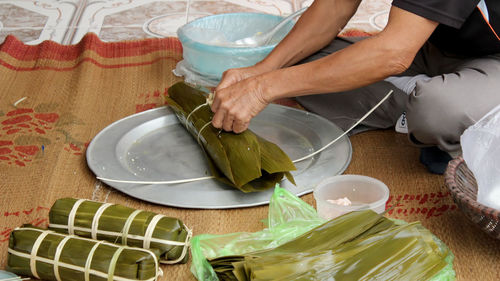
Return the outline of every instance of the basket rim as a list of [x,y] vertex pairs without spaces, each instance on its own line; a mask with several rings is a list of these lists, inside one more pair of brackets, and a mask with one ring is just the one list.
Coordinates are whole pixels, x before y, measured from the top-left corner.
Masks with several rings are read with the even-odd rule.
[[456,172],[460,165],[466,165],[465,161],[462,156],[458,156],[449,162],[447,168],[445,172],[445,184],[448,188],[452,196],[462,204],[466,205],[470,208],[475,212],[494,220],[498,221],[500,218],[500,211],[490,207],[484,205],[471,198],[464,193],[458,186],[455,180],[455,176]]

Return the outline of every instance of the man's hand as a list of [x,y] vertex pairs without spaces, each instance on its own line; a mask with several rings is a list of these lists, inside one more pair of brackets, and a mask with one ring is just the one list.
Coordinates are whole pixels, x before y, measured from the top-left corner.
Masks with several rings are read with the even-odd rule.
[[247,129],[251,119],[259,113],[268,103],[264,100],[262,91],[257,83],[251,79],[270,70],[260,63],[253,66],[240,68],[230,69],[224,72],[221,81],[215,90],[215,96],[211,108],[215,114],[212,120],[213,127],[222,128],[227,131],[232,131],[236,133],[240,133]]
[[266,100],[264,89],[260,81],[261,76],[252,76],[248,79],[238,80],[244,77],[242,72],[234,71],[226,72],[225,76],[228,76],[223,81],[239,81],[226,87],[221,87],[222,82],[216,90],[214,100],[210,109],[215,113],[212,120],[212,125],[217,128],[221,128],[227,131],[232,131],[236,133],[240,133],[244,131],[248,128],[251,119],[254,117],[268,105],[270,101]]

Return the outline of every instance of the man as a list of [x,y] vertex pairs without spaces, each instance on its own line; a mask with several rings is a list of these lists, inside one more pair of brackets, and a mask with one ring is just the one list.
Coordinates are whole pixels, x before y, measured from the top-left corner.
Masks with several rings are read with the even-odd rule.
[[250,120],[274,100],[286,97],[295,97],[304,107],[331,120],[344,129],[350,126],[382,98],[392,88],[396,92],[362,124],[367,128],[387,128],[393,126],[402,113],[406,112],[409,140],[418,146],[429,147],[422,150],[421,159],[431,172],[442,173],[451,158],[447,152],[460,150],[459,140],[461,133],[500,102],[500,39],[494,28],[500,31],[500,2],[493,0],[393,0],[386,28],[376,35],[352,44],[335,38],[358,8],[361,0],[317,0],[306,11],[289,34],[265,59],[254,66],[226,71],[217,88],[212,110],[215,114],[212,123],[215,127],[238,133],[247,129]]

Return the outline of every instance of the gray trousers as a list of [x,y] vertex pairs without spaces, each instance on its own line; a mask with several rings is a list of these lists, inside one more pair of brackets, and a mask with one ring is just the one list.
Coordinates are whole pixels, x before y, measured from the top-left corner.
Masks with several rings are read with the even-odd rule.
[[[402,113],[406,112],[409,140],[417,146],[437,146],[443,150],[452,152],[460,149],[460,137],[464,130],[475,122],[500,103],[500,54],[476,58],[463,58],[444,53],[427,42],[416,56],[410,68],[398,76],[415,76],[419,74],[426,74],[430,79],[417,81],[415,88],[409,95],[387,81],[382,81],[351,91],[296,97],[297,101],[308,110],[329,119],[344,130],[348,129],[387,94],[390,90],[394,90],[394,94],[375,111],[357,128],[352,132],[356,133],[366,130],[372,129],[393,127]],[[319,59],[360,40],[356,38],[350,40],[337,38],[328,46],[301,62],[303,63]]]

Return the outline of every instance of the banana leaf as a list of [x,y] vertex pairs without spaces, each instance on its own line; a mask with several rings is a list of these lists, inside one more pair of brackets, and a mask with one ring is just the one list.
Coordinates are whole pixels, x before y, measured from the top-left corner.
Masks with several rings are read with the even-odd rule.
[[[118,245],[111,243],[62,234],[29,226],[13,230],[9,239],[7,270],[20,275],[29,276],[45,280],[63,280],[67,281],[88,280],[119,280],[123,281],[134,280],[156,280],[161,273],[158,262],[157,252],[149,250]],[[88,265],[88,279],[85,278],[86,266]]]
[[349,213],[335,219],[331,220],[276,248],[239,255],[221,257],[208,260],[220,280],[384,280],[430,280],[450,264],[448,258],[450,253],[446,247],[440,244],[434,239],[432,234],[418,223],[400,225],[370,210]]
[[[142,211],[120,205],[110,205],[103,211],[97,219],[94,219],[99,209],[104,203],[87,200],[70,198],[63,198],[56,201],[51,208],[49,214],[49,228],[57,232],[73,234],[83,237],[92,238],[137,247],[149,249],[157,249],[160,254],[160,262],[170,264],[187,262],[188,258],[188,248],[191,232],[179,219],[159,215],[152,212]],[[145,243],[145,238],[149,226],[155,217],[160,218],[150,233],[151,239]],[[92,237],[92,230],[93,226],[95,230],[95,237]],[[128,231],[126,231],[126,226],[129,219]],[[129,220],[132,214],[136,216]],[[74,217],[70,220],[71,213]]]
[[274,186],[286,176],[291,182],[295,184],[290,171],[296,169],[289,157],[275,144],[268,141],[248,130],[238,134],[217,129],[210,125],[213,114],[208,105],[198,108],[202,104],[206,103],[207,97],[205,93],[189,86],[182,81],[170,87],[168,91],[167,103],[174,111],[180,122],[193,136],[199,143],[208,161],[208,165],[211,173],[217,180],[234,187],[246,193],[265,190]]
[[417,224],[410,224],[392,228],[361,240],[356,239],[332,250],[267,256],[260,258],[246,257],[241,266],[246,270],[245,275],[252,280],[324,280],[332,276],[337,280],[429,280],[447,265],[442,254],[431,251],[429,242],[422,237]]

